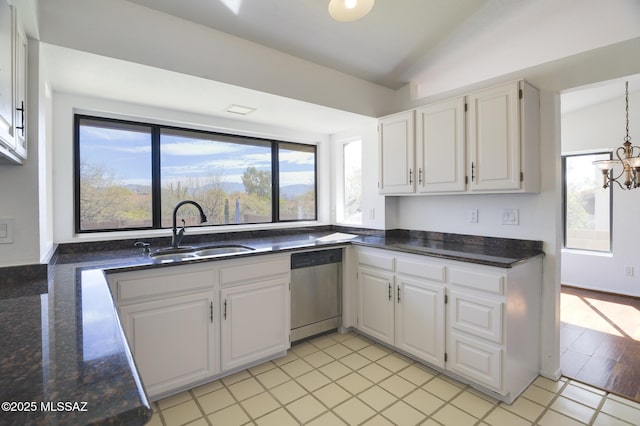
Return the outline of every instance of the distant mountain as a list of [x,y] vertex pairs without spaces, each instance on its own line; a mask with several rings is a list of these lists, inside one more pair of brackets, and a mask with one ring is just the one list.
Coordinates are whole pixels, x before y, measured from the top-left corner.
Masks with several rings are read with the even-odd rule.
[[291,199],[295,198],[312,189],[313,189],[313,185],[307,184],[296,184],[292,185],[285,186],[280,188],[280,196],[286,199]]
[[229,182],[221,182],[221,183],[214,186],[218,187],[228,194],[231,194],[235,192],[244,192],[245,190],[244,185],[241,183]]
[[123,186],[126,188],[137,194],[141,195],[150,194],[151,192],[151,186],[149,185],[129,184]]

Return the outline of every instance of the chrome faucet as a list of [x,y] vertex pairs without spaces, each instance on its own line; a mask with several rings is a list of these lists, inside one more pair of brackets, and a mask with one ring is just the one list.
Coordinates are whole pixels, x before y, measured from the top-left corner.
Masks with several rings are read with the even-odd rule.
[[173,232],[171,248],[178,248],[183,237],[185,232],[185,226],[186,224],[184,219],[182,219],[182,228],[178,232],[177,225],[177,214],[178,210],[182,205],[187,204],[192,204],[199,210],[201,223],[207,222],[207,218],[202,208],[199,204],[194,201],[190,200],[185,200],[178,203],[175,207],[173,211],[173,223],[172,230]]

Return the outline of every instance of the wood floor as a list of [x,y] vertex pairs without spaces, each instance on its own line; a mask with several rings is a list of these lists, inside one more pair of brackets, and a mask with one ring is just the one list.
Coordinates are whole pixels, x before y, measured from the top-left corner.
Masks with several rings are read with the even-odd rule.
[[563,375],[585,383],[640,402],[640,299],[562,286],[561,303],[561,328],[560,345],[561,357],[560,361]]

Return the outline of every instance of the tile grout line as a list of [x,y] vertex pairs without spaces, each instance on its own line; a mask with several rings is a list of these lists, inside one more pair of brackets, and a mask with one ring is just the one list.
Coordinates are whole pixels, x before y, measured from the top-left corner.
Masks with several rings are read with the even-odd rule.
[[[312,344],[313,338],[306,342],[310,347],[291,348],[282,358],[289,357],[285,362],[281,363],[271,360],[218,379],[221,388],[200,395],[200,397],[223,389],[230,394],[234,403],[208,414],[196,396],[193,388],[186,391],[198,408],[200,417],[192,421],[199,421],[203,418],[209,426],[214,422],[207,417],[237,404],[249,420],[243,424],[258,424],[258,421],[281,409],[294,420],[302,425],[314,422],[329,413],[347,424],[351,423],[334,410],[349,401],[353,400],[363,404],[372,410],[372,414],[357,424],[367,423],[377,416],[393,423],[392,419],[382,413],[419,389],[442,401],[441,397],[423,387],[437,378],[449,382],[448,377],[441,372],[421,363],[366,336],[355,333],[346,338],[338,340],[327,335],[324,340]],[[448,405],[475,419],[475,425],[480,425],[501,406],[501,402],[490,396],[470,394],[489,402],[492,406],[487,412],[480,416],[470,413],[471,408],[463,408],[453,403],[455,399],[474,388],[465,383],[452,379],[457,390],[440,406],[429,414],[407,402],[403,402],[419,413],[422,418],[421,422],[429,420],[438,423],[433,417]],[[531,383],[527,388],[533,387],[553,394],[552,398],[545,405],[522,395],[518,397],[544,408],[533,421],[526,418],[521,414],[504,408],[503,409],[532,425],[537,425],[551,411],[582,424],[580,420],[564,412],[559,412],[551,408],[571,383],[589,392],[589,388],[581,387],[576,384],[581,381],[561,378],[562,385],[557,389],[552,390],[540,384]],[[301,423],[287,406],[308,396],[321,405],[323,411]],[[253,418],[242,403],[264,393],[270,396],[276,404],[275,408]],[[347,393],[348,397],[331,407],[313,393],[334,384]],[[393,396],[393,402],[381,408],[374,407],[360,397],[375,386]],[[594,425],[608,399],[634,409],[635,407],[610,398],[611,392],[601,390],[605,394],[600,396],[598,406],[594,408],[581,400],[566,397],[571,401],[593,410],[593,414],[587,424]],[[290,381],[304,390],[301,395],[285,403],[280,401],[271,391]],[[240,401],[231,390],[232,386],[251,379],[256,382],[261,391]],[[355,394],[343,387],[338,381],[352,374],[358,374],[372,383]],[[402,379],[411,384],[411,390],[401,397],[386,388],[380,384],[392,377]],[[420,385],[400,374],[413,366],[423,368],[425,372],[432,376]],[[258,377],[271,371],[279,371],[288,380],[271,386],[261,381]],[[297,380],[315,370],[327,383],[315,388],[313,383],[307,382],[310,387],[305,386]],[[345,367],[349,372],[334,379],[320,369],[332,363],[337,363]],[[312,368],[294,377],[282,367],[297,361],[302,361]],[[390,374],[378,380],[370,379],[360,371],[371,366],[375,366]],[[407,364],[396,370],[392,370],[378,362],[392,355]],[[332,355],[325,350],[340,344],[349,349],[349,353],[338,356]],[[366,363],[357,367],[358,361],[346,364],[340,360],[355,354],[359,355]],[[164,426],[168,425],[158,401],[152,403],[159,417],[159,423]],[[369,351],[367,357],[360,352],[369,348],[374,348],[385,352],[380,356]],[[224,379],[243,372],[247,375],[230,383]],[[313,362],[306,359],[317,354],[324,354]],[[616,414],[605,413],[606,415],[627,423]],[[354,342],[349,346],[343,343],[354,339],[359,339],[363,342]],[[269,368],[256,368],[270,362]],[[165,407],[169,409],[187,401]]]

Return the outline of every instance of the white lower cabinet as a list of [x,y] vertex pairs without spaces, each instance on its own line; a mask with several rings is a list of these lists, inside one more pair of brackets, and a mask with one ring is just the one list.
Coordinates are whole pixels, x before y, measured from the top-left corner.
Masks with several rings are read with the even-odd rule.
[[148,396],[152,401],[192,384],[205,381],[219,373],[219,327],[215,309],[217,305],[218,289],[214,271],[210,266],[201,264],[108,274],[111,290],[117,305],[121,323]]
[[286,351],[290,346],[290,256],[273,255],[260,258],[240,259],[226,262],[220,271],[221,291],[221,333],[222,371],[232,370]]
[[289,282],[282,280],[275,280],[268,282],[263,282],[226,288],[221,291],[221,298],[223,306],[222,335],[222,370],[230,370],[264,358],[275,353],[286,351],[289,347]]
[[428,262],[422,262],[412,256],[394,257],[389,251],[359,251],[359,260],[358,277],[360,300],[358,326],[361,331],[380,341],[394,346],[422,360],[442,367],[444,362],[444,285],[426,278],[434,278],[432,271],[440,269]]
[[212,291],[122,306],[120,312],[124,330],[147,392],[150,397],[169,392],[176,388],[206,379],[218,373],[215,352],[218,346],[215,341],[212,310],[214,302]]
[[288,255],[265,255],[261,256],[108,274],[110,289],[117,305],[121,323],[149,399],[156,400],[263,360],[279,356],[289,348],[290,318],[290,268]]
[[395,343],[398,348],[423,360],[439,367],[444,367],[444,285],[432,283],[414,278],[409,278],[399,275],[397,279],[396,300],[396,313],[395,317],[396,335]]
[[392,299],[393,285],[393,274],[388,272],[373,269],[365,267],[360,267],[358,273],[360,293],[360,301],[358,321],[360,330],[385,343],[394,344],[394,305]]
[[539,343],[542,277],[542,259],[536,258],[516,265],[508,269],[399,253],[382,249],[358,248],[358,279],[359,307],[358,330],[454,377],[467,382],[481,390],[510,403],[536,378],[540,367]]

